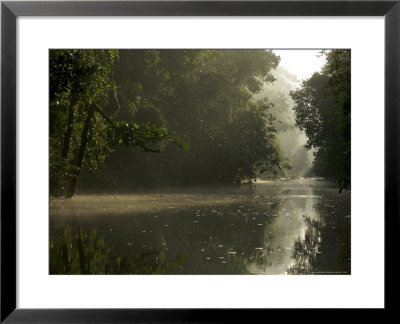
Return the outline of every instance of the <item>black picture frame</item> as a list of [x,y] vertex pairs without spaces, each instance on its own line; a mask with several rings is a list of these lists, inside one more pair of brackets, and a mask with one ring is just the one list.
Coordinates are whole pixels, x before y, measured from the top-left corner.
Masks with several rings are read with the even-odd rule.
[[86,323],[93,322],[110,323],[175,322],[236,322],[242,318],[249,318],[250,323],[264,315],[266,311],[276,312],[268,309],[113,309],[16,309],[16,189],[16,55],[16,20],[18,16],[385,16],[385,22],[385,310],[395,310],[397,305],[395,295],[399,281],[394,262],[398,255],[399,217],[399,166],[400,144],[399,140],[400,112],[400,0],[394,1],[146,1],[91,1],[87,2],[43,1],[2,1],[1,6],[1,317],[0,321],[7,323]]

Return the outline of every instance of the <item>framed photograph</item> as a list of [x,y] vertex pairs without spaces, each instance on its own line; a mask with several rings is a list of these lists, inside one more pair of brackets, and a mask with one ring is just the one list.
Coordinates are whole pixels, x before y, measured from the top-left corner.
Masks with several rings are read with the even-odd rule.
[[240,316],[263,316],[270,309],[393,309],[395,300],[390,297],[398,283],[393,257],[397,252],[398,219],[399,107],[400,3],[396,1],[50,1],[3,1],[1,7],[1,321],[8,322],[232,322]]

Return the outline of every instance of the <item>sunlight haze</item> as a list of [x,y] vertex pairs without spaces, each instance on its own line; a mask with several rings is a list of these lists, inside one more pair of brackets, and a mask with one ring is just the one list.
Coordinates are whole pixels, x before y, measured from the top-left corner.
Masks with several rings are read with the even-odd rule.
[[325,62],[325,58],[320,55],[320,50],[273,50],[273,52],[281,57],[280,66],[284,68],[289,72],[297,76],[299,81],[304,80],[309,78],[316,72],[320,71]]

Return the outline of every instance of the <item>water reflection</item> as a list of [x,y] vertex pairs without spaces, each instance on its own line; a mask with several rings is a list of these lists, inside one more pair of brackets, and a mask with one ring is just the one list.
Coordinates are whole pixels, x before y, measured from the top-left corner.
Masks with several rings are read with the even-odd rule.
[[[185,189],[184,193],[175,191],[135,195],[77,197],[71,200],[53,200],[50,207],[50,273],[69,273],[140,274],[161,273],[186,274],[257,274],[314,273],[316,268],[312,253],[316,249],[310,243],[325,244],[326,255],[341,261],[343,265],[350,265],[350,254],[344,251],[349,248],[350,219],[345,217],[350,214],[350,197],[338,194],[325,183],[314,181],[269,182],[264,181],[252,186],[225,188]],[[325,270],[336,271],[331,264],[325,262]],[[329,220],[339,227],[314,224],[328,224]],[[338,239],[343,244],[340,248],[332,239]],[[305,267],[305,255],[309,255],[308,263]],[[315,243],[314,232],[319,232]],[[316,252],[322,252],[320,245]],[[318,237],[324,238],[318,243]],[[339,219],[345,220],[339,224]],[[330,244],[336,244],[334,249]]]
[[292,262],[288,269],[288,273],[293,274],[350,274],[351,270],[350,223],[350,205],[347,204],[346,193],[339,198],[344,203],[339,205],[335,204],[338,198],[334,199],[328,196],[324,196],[314,207],[318,211],[319,217],[315,219],[308,218],[304,219],[307,227],[304,238],[300,238],[295,242]]
[[154,252],[150,252],[138,254],[128,252],[122,255],[114,253],[112,249],[105,247],[104,238],[100,236],[96,229],[85,229],[77,225],[72,225],[61,226],[51,221],[50,230],[50,274],[165,274],[174,273],[176,268],[184,261],[185,257],[167,262],[157,262],[158,254]]

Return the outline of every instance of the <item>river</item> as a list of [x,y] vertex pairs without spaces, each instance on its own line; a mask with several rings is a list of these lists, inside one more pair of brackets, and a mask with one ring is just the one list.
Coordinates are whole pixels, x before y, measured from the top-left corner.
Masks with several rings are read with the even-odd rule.
[[327,182],[311,179],[287,181],[258,181],[254,184],[228,187],[203,187],[162,190],[157,192],[123,195],[97,195],[77,196],[71,199],[51,199],[50,204],[50,274],[57,274],[247,274],[350,274],[351,267],[350,246],[351,209],[349,192],[340,193]]

